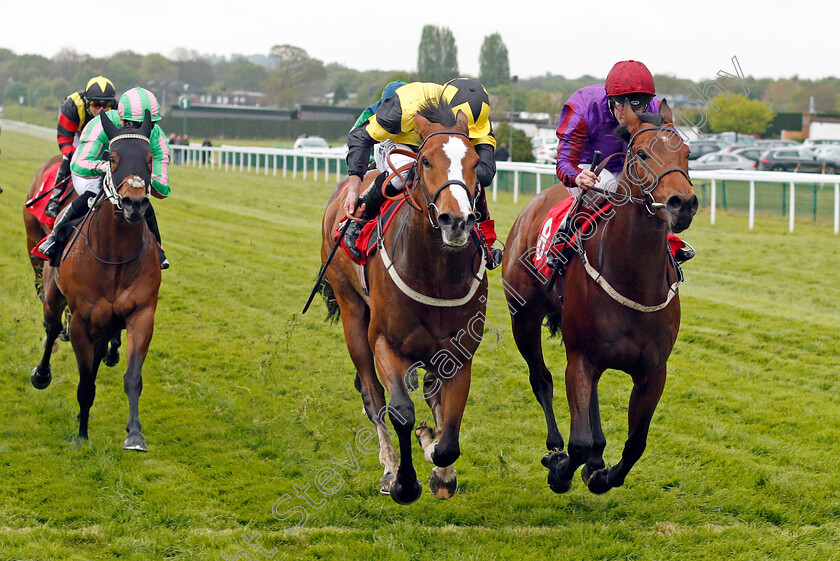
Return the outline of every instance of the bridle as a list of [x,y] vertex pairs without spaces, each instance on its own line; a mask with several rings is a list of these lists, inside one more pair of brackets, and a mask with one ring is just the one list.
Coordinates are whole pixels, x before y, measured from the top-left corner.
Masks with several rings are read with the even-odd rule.
[[[115,186],[110,165],[106,166],[105,175],[103,181],[103,191],[106,197],[116,209],[122,213],[123,209],[119,191],[126,182],[130,188],[141,188],[145,190],[145,196],[149,197],[151,193],[151,182],[147,182],[136,175],[130,175],[125,178],[117,185]],[[150,139],[140,134],[128,133],[117,136],[110,140],[109,145],[109,150],[114,142],[118,140],[133,139],[141,139],[150,145]]]
[[[440,212],[435,202],[443,189],[452,185],[462,186],[469,196],[469,190],[465,182],[455,179],[451,179],[439,185],[432,195],[419,172],[419,162],[423,156],[422,152],[425,144],[433,136],[442,134],[463,136],[469,142],[468,134],[460,130],[439,130],[431,133],[423,139],[416,153],[408,150],[394,149],[388,155],[388,166],[392,171],[382,185],[387,185],[395,177],[405,171],[409,170],[409,177],[416,176],[417,180],[411,188],[407,183],[402,195],[392,197],[385,194],[386,199],[409,199],[409,204],[416,210],[422,213],[422,209],[415,198],[412,190],[419,190],[423,197],[428,214],[429,222],[435,230],[440,230],[440,226],[437,220]],[[410,157],[414,161],[397,169],[389,157],[394,153]],[[469,198],[471,213],[476,214],[475,207],[480,191],[480,187],[477,182],[473,195]],[[432,208],[435,212],[433,220],[432,216]]]
[[[592,186],[587,190],[596,192],[610,199],[617,204],[623,204],[627,201],[644,206],[650,217],[657,216],[657,212],[665,207],[664,203],[656,202],[652,194],[664,176],[674,172],[681,173],[689,183],[693,186],[687,171],[678,166],[669,167],[659,173],[649,186],[645,186],[640,179],[638,167],[638,157],[633,151],[633,146],[637,137],[642,133],[648,131],[657,131],[666,130],[677,134],[675,130],[667,125],[661,126],[647,126],[637,131],[631,136],[626,153],[626,157],[622,177],[630,178],[631,165],[633,172],[632,177],[637,181],[628,181],[632,184],[638,185],[643,197],[636,197],[629,194],[623,194]],[[617,152],[602,160],[594,171],[595,175],[599,175],[609,161],[615,156],[623,153]]]

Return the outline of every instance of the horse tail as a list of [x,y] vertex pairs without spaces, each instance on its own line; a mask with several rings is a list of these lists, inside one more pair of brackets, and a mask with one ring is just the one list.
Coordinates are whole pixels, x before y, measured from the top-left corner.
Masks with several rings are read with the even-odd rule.
[[326,321],[333,323],[340,318],[340,309],[332,287],[328,280],[324,278],[318,287],[318,291],[322,296],[327,308],[327,314]]
[[549,338],[554,338],[559,335],[562,335],[561,331],[562,313],[555,310],[549,310],[546,315],[544,326],[548,327],[550,333]]

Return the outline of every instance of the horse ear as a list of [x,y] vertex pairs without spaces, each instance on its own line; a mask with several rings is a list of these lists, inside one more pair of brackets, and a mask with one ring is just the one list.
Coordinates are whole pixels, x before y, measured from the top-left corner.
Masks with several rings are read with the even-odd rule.
[[103,110],[99,115],[102,126],[109,140],[113,138],[117,135],[117,128]]
[[623,114],[624,120],[629,132],[633,135],[640,127],[640,121],[633,110],[629,100],[625,98],[623,106]]
[[144,113],[144,119],[141,125],[140,130],[140,134],[148,138],[149,138],[151,133],[152,127],[151,115],[148,109]]
[[468,118],[463,110],[459,110],[456,116],[457,126],[462,129],[465,133],[469,133],[469,123]]
[[420,134],[421,138],[426,138],[431,131],[431,123],[429,120],[418,113],[416,113],[414,117],[415,124]]
[[668,104],[666,99],[663,99],[659,106],[659,112],[663,119],[663,123],[673,124],[673,116],[672,111]]

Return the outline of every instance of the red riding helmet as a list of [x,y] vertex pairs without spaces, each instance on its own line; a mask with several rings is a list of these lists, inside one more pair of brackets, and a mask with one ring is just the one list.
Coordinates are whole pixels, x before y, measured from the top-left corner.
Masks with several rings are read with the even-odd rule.
[[649,70],[643,63],[637,61],[629,60],[616,63],[610,71],[606,79],[605,84],[606,93],[610,97],[624,96],[631,94],[643,94],[651,96],[655,96],[655,87],[653,78]]

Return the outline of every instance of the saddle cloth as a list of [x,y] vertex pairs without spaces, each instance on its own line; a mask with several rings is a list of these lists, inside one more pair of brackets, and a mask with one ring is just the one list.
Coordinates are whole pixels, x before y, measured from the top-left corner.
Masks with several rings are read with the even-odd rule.
[[[50,195],[46,195],[32,205],[26,207],[38,220],[38,221],[52,229],[54,225],[55,219],[45,215],[45,211],[50,199]],[[60,166],[59,162],[48,168],[43,176],[41,184],[32,198],[32,201],[46,192],[53,189],[57,172]],[[67,187],[71,185],[69,181],[65,186],[65,193]]]
[[[584,205],[580,205],[573,217],[569,217],[569,213],[575,206],[577,199],[570,197],[561,202],[550,210],[542,226],[535,250],[533,264],[544,275],[549,278],[552,276],[551,261],[562,253],[571,253],[576,246],[578,238],[586,233],[598,220],[602,216],[612,208],[612,203],[607,202],[596,208],[588,208]],[[570,239],[557,235],[568,219],[574,219],[574,227],[573,234]],[[568,265],[568,261],[563,266],[564,271]]]
[[362,256],[362,259],[357,259],[348,249],[343,238],[339,239],[339,228],[334,233],[334,240],[340,244],[352,261],[363,266],[367,263],[368,258],[374,254],[376,250],[378,241],[390,225],[396,212],[406,201],[406,199],[402,199],[398,201],[388,200],[384,202],[376,219],[371,220],[366,223],[357,239],[355,246]]

